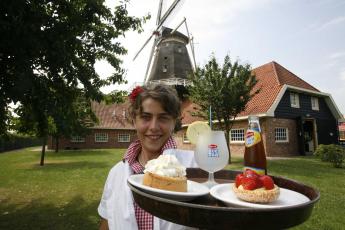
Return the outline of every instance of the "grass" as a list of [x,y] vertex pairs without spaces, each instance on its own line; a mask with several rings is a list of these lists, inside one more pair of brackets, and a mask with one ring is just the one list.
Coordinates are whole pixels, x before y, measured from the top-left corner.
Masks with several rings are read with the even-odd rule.
[[[0,229],[97,229],[99,218],[97,212],[97,208],[102,192],[107,173],[112,166],[121,159],[125,150],[121,149],[115,150],[63,151],[58,153],[47,152],[45,166],[39,166],[40,152],[31,148],[0,154]],[[278,175],[299,181],[314,187],[320,191],[321,198],[314,208],[312,215],[309,220],[293,229],[342,229],[345,224],[345,218],[343,218],[345,198],[345,168],[337,169],[327,163],[321,162],[313,157],[301,157],[285,160],[269,160],[269,174]],[[228,169],[241,169],[242,163],[241,158],[233,158],[231,165],[227,166]]]
[[39,166],[40,152],[31,148],[18,151],[0,154],[0,229],[97,229],[99,218],[97,214],[97,208],[102,192],[104,183],[108,172],[112,165],[120,160],[125,150],[74,151],[63,151],[58,153],[48,152],[46,156],[45,166]]

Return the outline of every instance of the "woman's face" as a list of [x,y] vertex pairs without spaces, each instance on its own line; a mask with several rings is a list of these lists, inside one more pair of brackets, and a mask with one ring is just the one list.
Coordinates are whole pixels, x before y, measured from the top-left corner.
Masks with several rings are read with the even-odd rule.
[[157,101],[151,98],[146,98],[142,103],[142,108],[143,110],[141,114],[137,114],[134,120],[134,125],[137,131],[137,135],[140,141],[142,146],[142,150],[146,153],[150,155],[156,155],[161,149],[171,135],[174,129],[176,120],[163,109],[161,104]]

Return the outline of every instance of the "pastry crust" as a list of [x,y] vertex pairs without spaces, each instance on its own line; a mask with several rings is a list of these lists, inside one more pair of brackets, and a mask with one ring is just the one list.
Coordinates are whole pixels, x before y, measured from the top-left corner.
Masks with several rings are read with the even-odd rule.
[[187,178],[185,177],[172,177],[162,176],[148,172],[144,174],[143,180],[143,184],[151,187],[166,190],[181,192],[187,192]]
[[274,188],[270,190],[261,189],[251,190],[246,190],[241,187],[240,185],[238,189],[234,183],[233,186],[233,190],[238,198],[245,201],[255,203],[269,203],[274,201],[278,199],[280,192],[278,185],[274,185]]

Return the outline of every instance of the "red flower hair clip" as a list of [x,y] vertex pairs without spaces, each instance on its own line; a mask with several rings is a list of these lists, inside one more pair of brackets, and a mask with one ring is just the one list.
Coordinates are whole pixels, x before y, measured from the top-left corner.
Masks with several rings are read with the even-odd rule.
[[145,90],[140,86],[136,86],[132,91],[129,96],[130,101],[131,101],[133,104],[139,94],[143,92]]

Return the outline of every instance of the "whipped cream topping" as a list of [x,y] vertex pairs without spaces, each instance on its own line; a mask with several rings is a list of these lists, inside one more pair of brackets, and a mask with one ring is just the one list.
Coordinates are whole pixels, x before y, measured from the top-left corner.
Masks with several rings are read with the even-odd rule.
[[258,191],[262,190],[266,191],[267,190],[263,187],[252,190],[248,190],[244,189],[242,185],[239,185],[238,188],[240,190],[253,191]]
[[158,158],[148,161],[145,167],[144,173],[151,172],[149,173],[157,174],[162,176],[175,177],[182,177],[186,176],[186,169],[177,159],[174,155],[160,155]]

